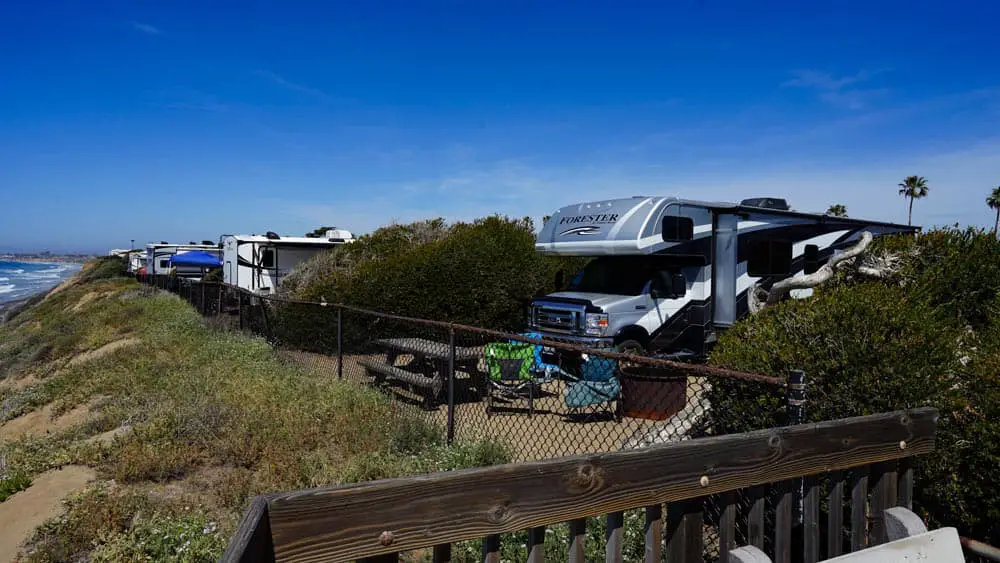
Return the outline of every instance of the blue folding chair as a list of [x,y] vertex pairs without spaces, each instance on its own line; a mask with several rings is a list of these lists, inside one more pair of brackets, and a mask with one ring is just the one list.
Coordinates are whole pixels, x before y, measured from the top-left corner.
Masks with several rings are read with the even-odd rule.
[[564,402],[571,414],[578,414],[584,409],[591,407],[604,407],[618,419],[620,419],[619,409],[611,409],[611,404],[619,400],[621,393],[621,386],[618,376],[618,361],[607,358],[588,358],[581,364],[580,377],[572,379],[564,391]]

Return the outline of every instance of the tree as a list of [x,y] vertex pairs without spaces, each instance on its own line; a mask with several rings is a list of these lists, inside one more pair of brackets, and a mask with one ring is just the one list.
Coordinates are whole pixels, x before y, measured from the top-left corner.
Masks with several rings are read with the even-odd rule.
[[996,186],[992,191],[990,195],[986,198],[986,202],[989,208],[996,210],[996,218],[993,233],[995,235],[997,234],[998,226],[1000,226],[1000,186]]
[[839,204],[834,204],[830,206],[826,212],[826,215],[837,217],[847,217],[847,209],[845,205]]
[[899,188],[898,193],[909,201],[908,225],[912,225],[912,212],[914,200],[928,196],[929,189],[926,180],[923,176],[907,176],[902,183],[898,184]]

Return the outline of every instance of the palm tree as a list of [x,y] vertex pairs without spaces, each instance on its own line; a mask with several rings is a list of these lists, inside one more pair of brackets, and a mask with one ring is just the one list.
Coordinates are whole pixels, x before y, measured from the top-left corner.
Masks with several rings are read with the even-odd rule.
[[1000,225],[1000,186],[996,186],[992,191],[990,195],[986,199],[987,205],[992,209],[996,210],[997,213],[993,232],[995,236]]
[[847,217],[847,209],[845,205],[839,204],[834,204],[829,206],[829,207],[825,214],[836,217]]
[[908,176],[898,185],[900,189],[898,193],[909,200],[909,204],[908,225],[912,225],[912,210],[914,200],[927,196],[929,190],[926,179],[921,176]]

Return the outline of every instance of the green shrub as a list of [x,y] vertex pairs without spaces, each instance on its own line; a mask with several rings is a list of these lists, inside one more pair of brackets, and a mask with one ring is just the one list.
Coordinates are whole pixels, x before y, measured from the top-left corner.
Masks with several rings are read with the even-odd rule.
[[99,280],[121,277],[125,276],[127,272],[128,262],[122,258],[115,256],[106,256],[94,260],[84,267],[78,278],[78,283],[87,283]]
[[[386,227],[341,249],[322,255],[303,265],[283,282],[282,291],[298,299],[346,304],[392,314],[453,322],[510,331],[523,329],[525,305],[533,298],[555,290],[556,271],[562,270],[568,274],[575,272],[584,263],[579,259],[560,259],[541,256],[534,249],[535,237],[530,219],[517,220],[501,217],[490,217],[470,223],[460,223],[447,227],[440,221]],[[336,315],[335,310],[301,305],[279,305],[271,312],[270,321],[278,339],[285,344],[320,351],[335,349]],[[388,333],[405,327],[355,313],[344,313],[344,336],[349,346],[366,340],[373,329]]]
[[[722,337],[710,360],[715,365],[761,373],[782,373],[798,368],[805,370],[808,385],[806,415],[810,422],[930,405],[941,411],[936,452],[916,459],[915,506],[935,525],[957,526],[965,535],[988,541],[1000,540],[995,522],[1000,514],[1000,499],[994,494],[1000,484],[994,471],[1000,456],[1000,338],[978,339],[963,328],[947,313],[954,304],[937,303],[930,294],[915,296],[911,287],[870,283],[851,286],[844,284],[821,291],[813,299],[785,302],[737,324]],[[772,426],[782,418],[783,402],[777,394],[751,390],[741,383],[721,380],[710,391],[713,412],[759,412],[741,419],[720,416],[714,423],[726,431],[735,432]],[[974,355],[969,365],[962,366],[962,356]]]
[[933,230],[919,236],[887,237],[877,239],[872,252],[889,252],[903,257],[901,270],[892,282],[901,283],[907,288],[907,294],[913,298],[922,297],[939,307],[942,313],[978,330],[992,322],[998,311],[994,306],[1000,293],[1000,240],[993,234],[984,230],[970,227],[965,229],[954,228]]
[[227,543],[227,538],[220,533],[218,524],[202,512],[194,511],[176,515],[159,513],[134,521],[127,531],[109,534],[101,538],[98,548],[92,553],[91,560],[96,563],[105,562],[109,563],[122,561],[143,562],[216,562]]
[[9,471],[5,473],[0,473],[0,503],[6,500],[11,496],[19,492],[28,488],[31,484],[31,479],[24,471]]

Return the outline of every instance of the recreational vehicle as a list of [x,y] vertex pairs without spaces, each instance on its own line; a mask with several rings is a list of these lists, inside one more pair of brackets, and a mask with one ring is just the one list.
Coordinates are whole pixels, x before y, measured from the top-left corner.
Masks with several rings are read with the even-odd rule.
[[353,241],[353,235],[348,231],[341,229],[331,229],[320,237],[284,237],[272,232],[261,235],[222,235],[220,243],[223,249],[223,278],[225,283],[237,286],[254,292],[267,294],[274,292],[281,281],[295,266],[319,253]]
[[[203,251],[221,257],[221,250],[218,245],[209,241],[204,241],[200,243],[192,242],[184,244],[169,243],[164,241],[159,243],[151,243],[146,246],[146,256],[145,263],[147,275],[169,275],[174,268],[170,262],[172,256],[179,253],[191,251]],[[193,277],[200,278],[202,274],[202,269],[198,267],[176,267],[176,274],[180,277]]]
[[127,272],[131,274],[135,274],[139,272],[141,268],[145,266],[147,257],[145,252],[140,250],[133,250],[128,253],[127,258],[128,265],[127,268]]
[[565,206],[549,218],[537,237],[535,250],[546,255],[592,257],[564,290],[533,301],[527,314],[530,331],[545,338],[634,353],[655,353],[689,359],[703,358],[719,333],[748,312],[748,291],[757,284],[766,289],[779,280],[801,273],[813,273],[836,253],[856,243],[864,231],[877,235],[915,232],[918,227],[792,211],[782,198],[757,198],[735,203],[689,201],[670,197],[635,197]]

